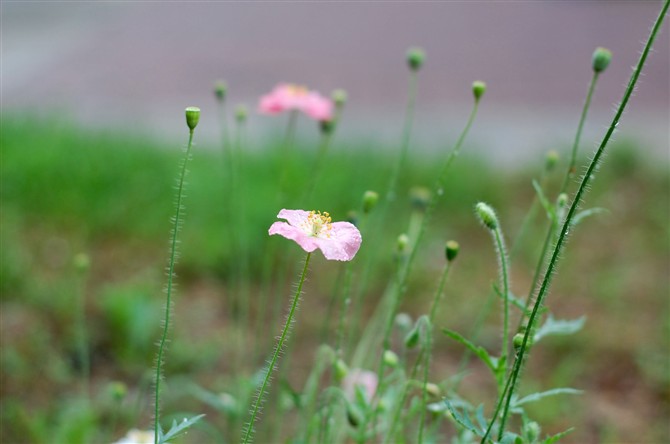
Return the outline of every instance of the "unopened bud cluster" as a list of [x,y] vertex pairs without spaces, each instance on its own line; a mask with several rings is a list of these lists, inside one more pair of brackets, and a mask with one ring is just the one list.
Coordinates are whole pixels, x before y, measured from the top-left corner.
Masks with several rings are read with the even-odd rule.
[[476,205],[475,210],[477,216],[482,224],[491,230],[496,230],[499,224],[497,216],[495,212],[492,207],[485,203],[481,202]]

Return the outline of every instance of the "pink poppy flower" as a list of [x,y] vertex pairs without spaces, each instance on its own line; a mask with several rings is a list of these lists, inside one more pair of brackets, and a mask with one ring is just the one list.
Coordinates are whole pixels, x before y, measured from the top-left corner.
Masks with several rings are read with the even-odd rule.
[[312,252],[318,248],[327,260],[349,261],[353,259],[359,249],[362,240],[359,230],[352,224],[348,222],[332,222],[328,212],[323,213],[312,211],[282,209],[276,217],[287,221],[273,223],[269,230],[270,235],[278,234],[297,243],[307,252]]
[[259,105],[259,112],[267,114],[275,114],[287,111],[300,111],[306,114],[313,119],[321,121],[326,120],[331,120],[333,113],[333,106],[332,101],[315,91],[311,91],[304,87],[292,84],[279,84],[273,89],[271,93],[261,97]]
[[378,378],[377,374],[371,371],[359,369],[351,369],[342,382],[343,389],[348,399],[354,400],[356,387],[360,388],[368,401],[372,400],[376,392],[378,384]]

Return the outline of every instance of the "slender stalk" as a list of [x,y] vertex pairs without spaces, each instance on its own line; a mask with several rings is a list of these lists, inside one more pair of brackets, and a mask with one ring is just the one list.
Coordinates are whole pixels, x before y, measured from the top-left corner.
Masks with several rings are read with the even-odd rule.
[[387,203],[395,200],[395,196],[399,175],[406,158],[412,131],[416,98],[418,76],[416,70],[411,70],[409,79],[408,96],[405,115],[405,119],[402,137],[402,143],[399,155],[397,161],[390,177],[389,185],[386,198]]
[[281,334],[275,347],[273,355],[269,364],[262,384],[260,388],[252,410],[251,418],[244,435],[243,442],[245,444],[250,442],[254,426],[266,389],[269,384],[270,377],[274,370],[280,353],[283,348],[284,343],[288,336],[293,319],[300,297],[308,268],[309,262],[311,257],[311,253],[307,253],[305,260],[303,269],[296,292],[293,297],[292,303],[285,323]]
[[173,285],[174,271],[177,258],[177,237],[180,226],[182,215],[182,203],[184,195],[185,178],[187,171],[186,167],[191,154],[194,129],[190,127],[188,143],[179,178],[175,214],[170,244],[170,255],[168,269],[168,279],[166,291],[166,300],[162,335],[159,344],[159,349],[156,362],[155,391],[154,422],[155,444],[158,444],[159,436],[159,409],[160,405],[159,401],[160,393],[161,371],[163,355],[168,333],[169,327],[171,307],[171,300]]
[[427,409],[427,387],[432,351],[432,333],[433,325],[431,320],[425,327],[425,336],[426,340],[425,349],[425,356],[423,380],[422,395],[422,406],[420,416],[419,430],[417,443],[420,444],[423,442],[423,435],[425,423],[425,413]]
[[666,0],[657,18],[638,62],[634,69],[620,104],[604,137],[590,163],[583,177],[563,223],[546,271],[544,275],[536,301],[529,319],[528,327],[525,331],[512,371],[509,376],[506,384],[507,392],[506,400],[503,393],[496,408],[496,413],[492,418],[491,423],[481,442],[486,442],[492,425],[504,401],[504,408],[498,438],[502,439],[511,401],[515,389],[537,315],[543,303],[559,258],[578,207],[585,192],[612,136],[619,123],[620,119],[633,92],[650,51],[653,43],[662,25],[670,5],[670,0]]
[[437,312],[437,308],[441,299],[443,295],[445,285],[451,268],[449,262],[447,262],[444,268],[439,282],[438,287],[435,293],[429,314],[429,319],[432,326]]
[[501,229],[499,226],[493,231],[496,244],[496,248],[501,269],[500,272],[500,278],[502,282],[504,312],[503,317],[503,326],[502,349],[500,361],[506,366],[509,346],[509,279],[507,259],[507,255]]

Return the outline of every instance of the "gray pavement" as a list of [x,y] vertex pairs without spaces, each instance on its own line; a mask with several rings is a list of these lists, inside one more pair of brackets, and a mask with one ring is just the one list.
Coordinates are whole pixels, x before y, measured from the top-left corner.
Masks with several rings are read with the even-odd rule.
[[[606,46],[615,53],[610,67],[603,75],[593,100],[593,111],[584,136],[584,149],[592,149],[612,114],[660,6],[660,1],[581,1],[339,2],[198,2],[112,1],[92,2],[2,1],[1,91],[3,112],[22,110],[64,113],[88,125],[157,134],[169,138],[183,133],[183,107],[194,104],[204,109],[200,135],[208,142],[216,139],[216,108],[211,91],[213,82],[221,77],[230,84],[229,103],[245,102],[254,110],[259,96],[281,81],[299,82],[326,93],[338,87],[348,90],[350,98],[339,141],[357,139],[392,141],[399,139],[407,85],[404,54],[409,45],[423,46],[428,55],[420,80],[416,133],[418,142],[425,150],[439,150],[453,140],[465,121],[471,105],[470,82],[484,79],[489,85],[471,141],[501,162],[513,165],[540,158],[545,150],[570,143],[590,77],[590,56],[596,46]],[[669,41],[667,28],[662,34],[621,127],[620,136],[638,139],[667,161],[670,154],[668,129],[670,93]],[[254,115],[250,121],[257,139],[278,134],[285,120]],[[309,123],[301,122],[305,133],[310,136]]]

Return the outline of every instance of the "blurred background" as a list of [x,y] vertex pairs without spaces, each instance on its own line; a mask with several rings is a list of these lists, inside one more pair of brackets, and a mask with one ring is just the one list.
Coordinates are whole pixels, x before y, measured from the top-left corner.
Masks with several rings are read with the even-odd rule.
[[[432,187],[437,167],[463,127],[472,106],[471,81],[484,80],[489,85],[466,145],[449,178],[402,310],[414,317],[426,312],[441,267],[444,240],[455,239],[462,245],[438,325],[467,333],[496,279],[496,260],[488,235],[475,221],[471,207],[482,199],[496,206],[510,244],[518,240],[518,231],[535,196],[530,181],[541,176],[547,151],[556,150],[562,160],[546,180],[548,195],[554,196],[561,182],[591,74],[591,54],[598,45],[612,50],[612,63],[600,77],[582,139],[579,165],[584,164],[604,134],[661,4],[657,1],[297,2],[1,2],[2,213],[0,328],[2,384],[0,441],[59,443],[112,442],[132,427],[150,427],[151,368],[162,312],[165,258],[177,166],[187,137],[182,109],[192,105],[202,108],[188,193],[173,340],[167,358],[166,412],[207,412],[210,426],[190,433],[188,442],[234,441],[226,431],[237,427],[252,385],[249,376],[262,366],[278,326],[263,317],[260,280],[252,282],[252,332],[239,323],[228,302],[235,260],[222,170],[219,115],[212,87],[219,78],[228,82],[227,111],[242,102],[251,109],[244,134],[241,176],[253,178],[244,184],[246,225],[241,233],[257,277],[265,263],[299,262],[301,254],[293,244],[264,236],[277,211],[275,172],[284,166],[296,197],[307,183],[319,135],[314,122],[299,118],[295,153],[289,162],[278,153],[287,119],[256,114],[257,99],[281,82],[302,83],[327,95],[336,88],[344,88],[350,97],[334,137],[326,172],[311,204],[344,220],[368,188],[383,192],[399,148],[407,91],[406,49],[424,47],[428,59],[419,73],[417,109],[409,162],[401,178],[397,215],[379,226],[380,258],[371,273],[365,313],[372,312],[391,270],[394,239],[406,229],[411,187]],[[574,232],[550,294],[549,307],[562,320],[586,316],[585,328],[576,335],[547,339],[531,354],[522,393],[568,386],[586,391],[582,396],[547,400],[530,412],[548,434],[576,426],[565,442],[668,442],[670,438],[670,277],[670,41],[667,27],[661,34],[585,205],[608,210],[585,220]],[[319,257],[314,263],[295,337],[287,383],[299,391],[320,343],[331,340],[335,319],[303,315],[326,312],[338,269]],[[514,257],[511,288],[520,296],[527,290],[547,225],[538,210]],[[83,396],[75,306],[84,298],[91,366],[90,396]],[[463,348],[441,336],[436,342],[435,379],[456,373]],[[488,403],[494,390],[481,366],[472,363],[463,394]],[[281,315],[293,276],[284,269],[268,303]],[[493,309],[478,340],[491,351],[497,348],[500,315]],[[202,388],[238,399],[240,410],[227,410],[198,391]],[[238,348],[249,336],[255,340],[253,349]],[[91,264],[82,267],[82,252]]]

